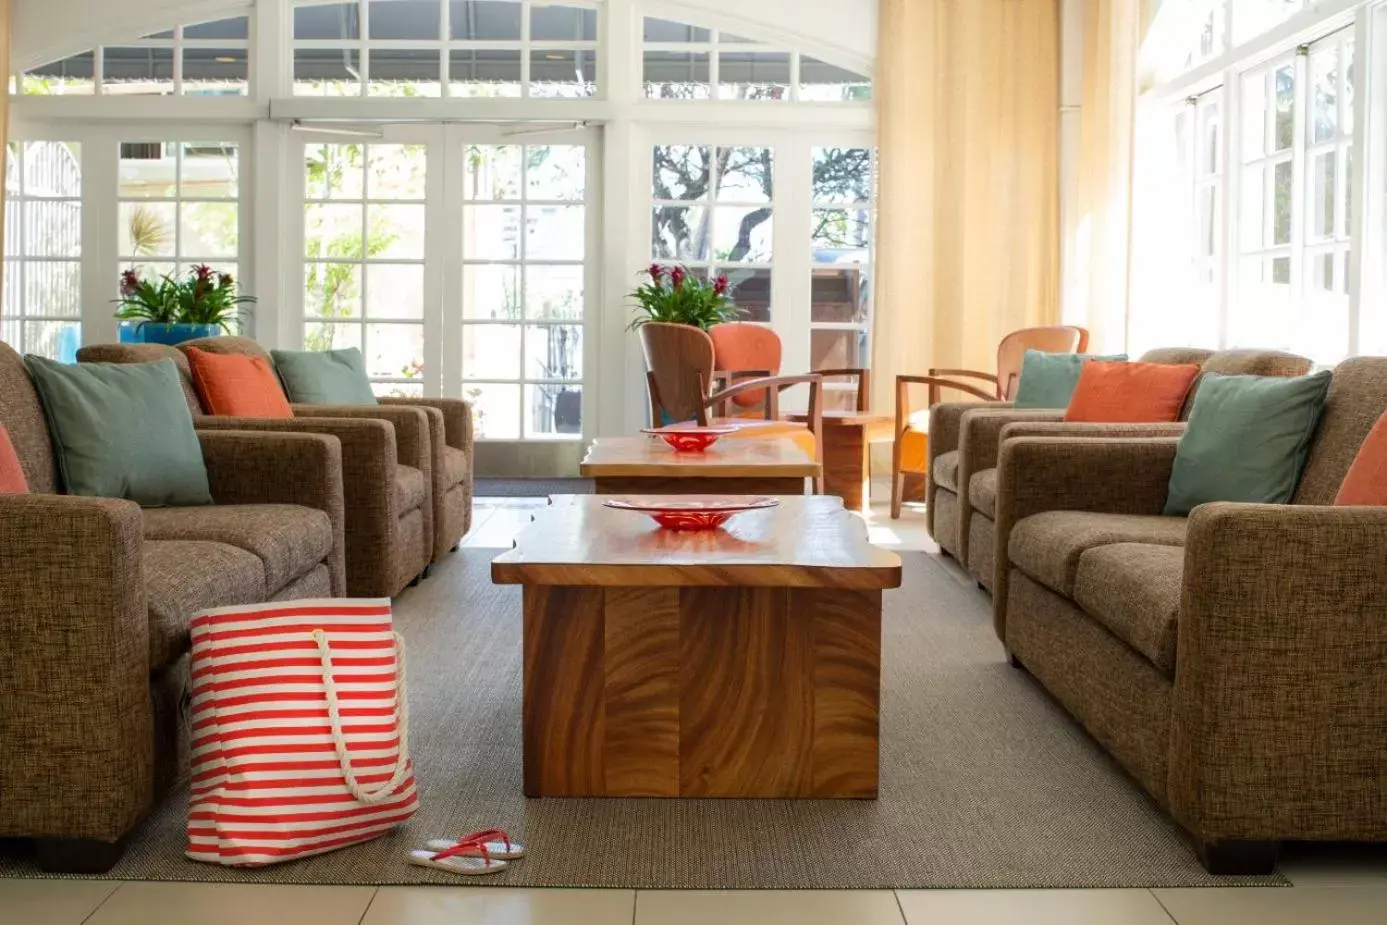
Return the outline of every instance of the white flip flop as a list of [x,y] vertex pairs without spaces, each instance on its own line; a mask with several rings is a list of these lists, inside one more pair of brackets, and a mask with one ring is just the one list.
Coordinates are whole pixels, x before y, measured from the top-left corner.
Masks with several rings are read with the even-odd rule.
[[506,861],[472,854],[448,854],[444,851],[415,850],[410,852],[409,861],[413,865],[443,870],[451,873],[470,876],[491,874],[503,871],[508,865]]
[[431,839],[426,842],[426,848],[440,853],[464,842],[484,845],[487,855],[494,859],[508,861],[522,859],[525,855],[525,849],[523,845],[512,842],[505,831],[497,829],[473,833],[456,838]]

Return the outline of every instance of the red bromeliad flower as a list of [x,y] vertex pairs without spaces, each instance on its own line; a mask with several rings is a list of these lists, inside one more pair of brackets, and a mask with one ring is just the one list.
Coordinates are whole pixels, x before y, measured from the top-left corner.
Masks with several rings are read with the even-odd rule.
[[121,293],[124,295],[130,295],[138,288],[140,281],[138,274],[134,269],[124,271],[121,275]]
[[714,293],[719,296],[725,295],[728,291],[731,284],[725,275],[721,275],[716,278],[714,286]]
[[687,271],[681,266],[676,266],[671,273],[671,279],[673,288],[677,289],[681,287],[687,275]]
[[220,288],[226,289],[231,287],[234,285],[235,281],[231,273],[221,273],[219,282]]
[[662,266],[657,263],[652,263],[648,269],[648,272],[654,282],[659,283],[662,281],[664,270]]
[[207,282],[211,279],[213,272],[209,265],[204,264],[195,266],[194,271],[199,282]]

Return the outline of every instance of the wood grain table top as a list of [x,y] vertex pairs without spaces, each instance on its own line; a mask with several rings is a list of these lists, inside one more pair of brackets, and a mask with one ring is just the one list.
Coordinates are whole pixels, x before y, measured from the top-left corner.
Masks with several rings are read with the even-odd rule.
[[492,561],[492,578],[496,583],[621,587],[781,587],[883,589],[900,587],[902,562],[895,554],[869,544],[865,522],[845,510],[840,498],[825,496],[786,496],[776,508],[736,515],[717,531],[679,532],[664,530],[642,513],[604,508],[602,495],[558,498],[517,535],[515,548]]
[[704,478],[737,478],[760,477],[814,478],[821,474],[821,466],[791,439],[780,437],[758,438],[731,437],[720,440],[704,453],[678,453],[657,437],[642,435],[630,437],[598,438],[590,447],[580,467],[581,476],[588,478],[617,477],[663,477],[696,476]]
[[[825,425],[831,426],[859,426],[894,425],[894,415],[881,414],[851,410],[826,410],[821,413]],[[785,414],[785,420],[802,423],[808,421],[808,414],[803,412]]]

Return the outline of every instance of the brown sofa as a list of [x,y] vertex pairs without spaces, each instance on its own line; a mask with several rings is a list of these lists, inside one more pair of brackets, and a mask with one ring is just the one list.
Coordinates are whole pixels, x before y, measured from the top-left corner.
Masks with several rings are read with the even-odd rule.
[[344,594],[341,450],[337,439],[325,435],[199,431],[214,506],[144,510],[129,501],[63,495],[43,408],[21,359],[10,347],[0,343],[0,420],[15,445],[31,494],[0,496],[0,741],[0,837],[37,839],[39,863],[54,870],[105,870],[118,859],[124,838],[186,768],[187,729],[180,715],[188,686],[189,618],[200,609],[239,604]]
[[178,367],[189,407],[199,428],[327,434],[338,438],[342,446],[344,488],[346,587],[349,596],[365,598],[394,597],[418,579],[433,559],[432,511],[428,474],[431,461],[426,413],[421,410],[405,408],[386,410],[389,421],[357,415],[354,407],[348,417],[297,416],[292,419],[254,419],[207,416],[193,387],[187,356],[173,346],[106,344],[83,347],[78,352],[79,362],[140,363],[169,358]]
[[[427,414],[429,461],[423,468],[428,477],[431,503],[430,522],[432,561],[437,562],[455,548],[471,528],[473,493],[473,456],[474,438],[471,405],[463,399],[412,397],[381,397],[377,407],[295,405],[295,416],[373,416],[393,420],[389,415],[402,408],[418,409]],[[180,345],[182,349],[194,347],[214,352],[237,353],[258,356],[273,364],[272,356],[257,342],[247,337],[222,336],[191,341]]]
[[1017,437],[1003,439],[999,468],[997,530],[1009,538],[1006,559],[995,572],[995,628],[1013,659],[1032,673],[1194,838],[1202,861],[1214,873],[1270,871],[1282,840],[1385,840],[1387,832],[1387,509],[1330,506],[1362,442],[1387,405],[1387,358],[1357,358],[1338,366],[1305,470],[1291,505],[1217,503],[1200,506],[1187,518],[1162,516],[1178,438],[1084,439]]

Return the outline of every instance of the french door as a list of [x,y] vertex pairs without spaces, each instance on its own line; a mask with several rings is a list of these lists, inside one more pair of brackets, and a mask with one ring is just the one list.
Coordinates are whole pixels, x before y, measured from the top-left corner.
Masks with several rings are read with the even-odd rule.
[[456,126],[390,126],[368,132],[306,132],[291,150],[296,160],[290,173],[302,207],[301,274],[297,310],[305,347],[312,349],[361,348],[377,394],[467,397],[473,403],[477,436],[480,441],[579,442],[592,425],[583,408],[585,371],[592,365],[588,293],[595,291],[598,149],[588,131]]

